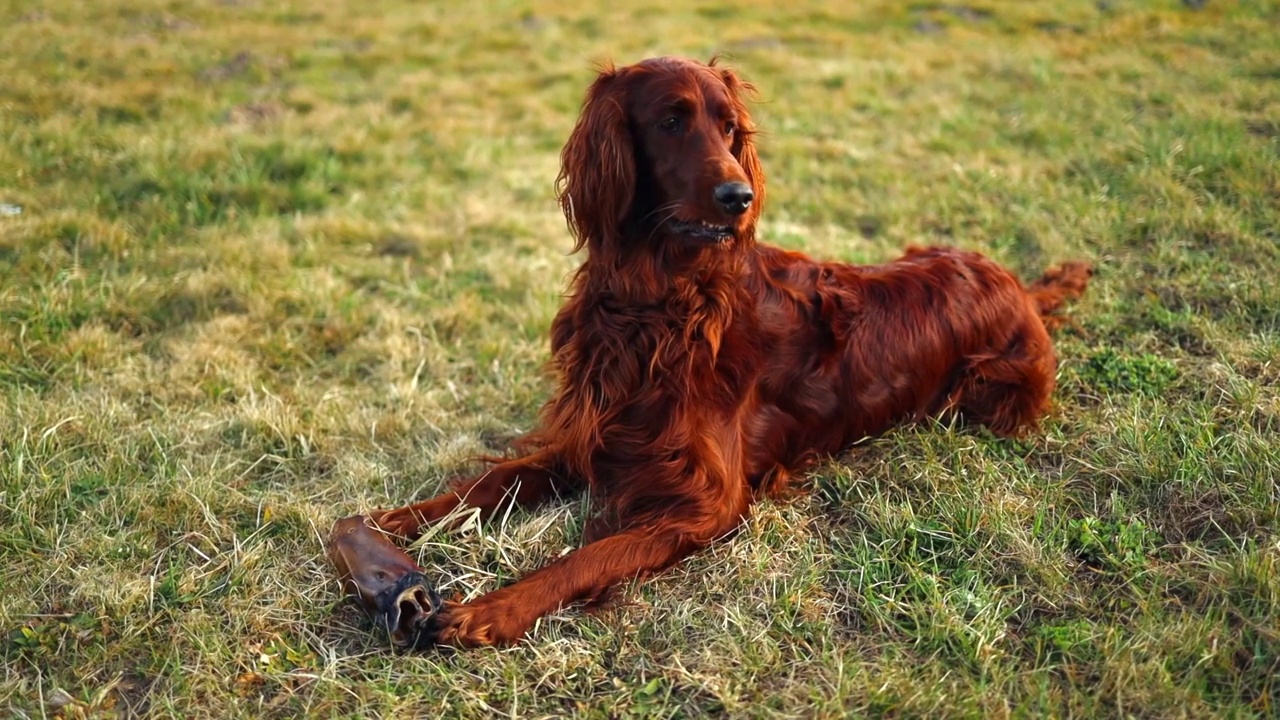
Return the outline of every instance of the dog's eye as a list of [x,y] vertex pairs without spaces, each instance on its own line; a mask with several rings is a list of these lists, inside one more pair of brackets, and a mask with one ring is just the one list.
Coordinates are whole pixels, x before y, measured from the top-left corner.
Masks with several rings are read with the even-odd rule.
[[664,132],[673,133],[677,132],[680,128],[681,124],[680,118],[675,116],[670,116],[658,123],[658,128]]
[[725,124],[725,136],[732,139],[737,129],[736,123],[730,122]]

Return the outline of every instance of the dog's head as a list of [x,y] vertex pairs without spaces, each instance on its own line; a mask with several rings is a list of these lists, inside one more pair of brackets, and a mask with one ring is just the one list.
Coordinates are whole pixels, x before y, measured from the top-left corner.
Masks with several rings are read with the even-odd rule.
[[654,58],[630,66],[604,68],[589,89],[581,115],[564,150],[558,184],[560,202],[579,248],[586,244],[590,253],[623,254],[662,242],[698,246],[751,243],[764,197],[764,177],[753,141],[754,129],[743,97],[753,89],[729,68],[676,58]]

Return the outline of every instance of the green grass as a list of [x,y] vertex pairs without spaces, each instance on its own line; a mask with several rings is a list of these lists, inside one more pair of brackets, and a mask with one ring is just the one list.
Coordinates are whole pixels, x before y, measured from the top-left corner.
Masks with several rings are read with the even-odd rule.
[[[1276,715],[1280,649],[1280,10],[1272,0],[1184,2],[778,3],[767,2],[491,3],[50,0],[0,5],[0,201],[22,210],[0,218],[0,710],[16,717],[536,716],[1263,717]],[[1056,411],[1040,433],[1017,443],[942,425],[902,429],[817,468],[805,498],[762,504],[740,534],[589,615],[567,608],[512,650],[394,655],[342,597],[322,554],[322,537],[336,517],[423,497],[528,426],[546,395],[546,332],[575,259],[552,193],[558,157],[596,60],[722,53],[761,89],[756,115],[770,184],[763,234],[771,242],[853,262],[883,261],[914,241],[982,249],[1027,276],[1060,259],[1089,258],[1100,270],[1058,343],[1061,367]],[[433,539],[416,552],[446,589],[471,597],[532,569],[580,540],[580,502]]]

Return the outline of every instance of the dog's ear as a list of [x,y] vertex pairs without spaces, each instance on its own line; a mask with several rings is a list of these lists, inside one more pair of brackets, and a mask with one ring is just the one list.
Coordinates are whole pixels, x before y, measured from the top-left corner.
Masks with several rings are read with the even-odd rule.
[[754,86],[740,78],[731,68],[717,68],[725,85],[730,91],[738,121],[738,125],[731,151],[747,176],[752,187],[754,198],[749,211],[752,224],[758,219],[765,200],[765,177],[758,155],[755,141],[756,129],[751,119],[746,100],[748,96],[754,96],[755,92]]
[[603,68],[587,93],[579,119],[561,154],[561,168],[557,180],[559,202],[575,241],[575,251],[586,245],[591,253],[617,253],[620,249],[620,227],[631,210],[635,189],[635,162],[633,144],[624,105],[625,97],[624,78],[626,70],[608,66]]

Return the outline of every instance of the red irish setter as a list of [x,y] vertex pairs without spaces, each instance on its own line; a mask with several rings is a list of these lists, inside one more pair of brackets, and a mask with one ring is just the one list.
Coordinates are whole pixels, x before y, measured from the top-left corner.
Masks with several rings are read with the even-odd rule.
[[680,59],[659,58],[599,73],[562,155],[560,205],[586,259],[572,280],[572,293],[551,326],[551,349],[559,386],[543,411],[541,426],[518,444],[525,456],[500,462],[434,499],[370,515],[373,526],[394,536],[412,538],[462,505],[491,516],[511,501],[524,507],[560,493],[589,487],[596,512],[587,525],[583,547],[506,586],[466,603],[438,603],[414,564],[357,516],[338,522],[330,553],[348,583],[402,644],[488,645],[515,642],[543,615],[576,601],[599,599],[614,585],[666,568],[736,528],[757,496],[780,485],[808,460],[903,423],[950,412],[1006,436],[1034,426],[1049,404],[1057,367],[1048,329],[1059,304],[1082,293],[1092,270],[1084,263],[1066,263],[1026,288],[1004,268],[979,254],[948,248],[913,249],[896,262],[869,267],[822,261],[758,243],[755,234],[766,190],[744,94],[751,88],[730,69]]

